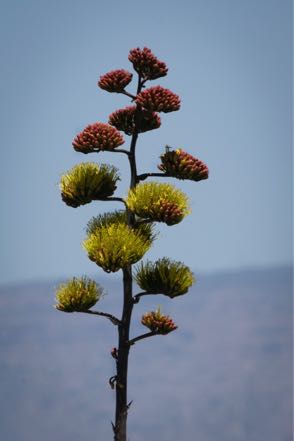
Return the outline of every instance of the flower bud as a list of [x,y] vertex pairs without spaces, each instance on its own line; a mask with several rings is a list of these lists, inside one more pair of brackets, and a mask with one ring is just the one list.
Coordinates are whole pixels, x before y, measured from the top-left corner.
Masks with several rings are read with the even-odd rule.
[[116,361],[118,358],[118,351],[116,347],[113,347],[111,351],[111,355]]
[[129,72],[125,70],[121,69],[117,70],[114,70],[107,73],[101,76],[99,80],[98,85],[100,88],[109,92],[113,92],[120,93],[120,92],[124,91],[125,87],[131,82],[132,78],[133,75]]
[[123,137],[117,129],[108,124],[98,122],[87,126],[82,132],[77,135],[72,144],[75,150],[79,152],[87,154],[87,153],[103,151],[105,150],[109,151],[113,150],[118,147],[124,143]]

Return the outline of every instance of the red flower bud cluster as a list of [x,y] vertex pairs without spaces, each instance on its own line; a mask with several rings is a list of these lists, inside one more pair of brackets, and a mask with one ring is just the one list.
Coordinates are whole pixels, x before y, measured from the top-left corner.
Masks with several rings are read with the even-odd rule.
[[118,110],[112,113],[109,117],[109,124],[124,132],[128,135],[132,135],[136,127],[136,121],[138,133],[142,133],[151,130],[159,128],[161,124],[161,120],[159,116],[154,112],[149,112],[144,110],[136,115],[137,106],[130,106]]
[[110,151],[113,150],[124,143],[123,137],[119,131],[115,128],[108,124],[98,122],[87,126],[82,132],[77,135],[72,144],[75,150],[79,152],[86,153],[96,152],[106,150]]
[[158,167],[160,170],[170,175],[179,179],[189,179],[194,181],[198,181],[203,180],[208,178],[209,174],[208,168],[205,163],[194,157],[181,149],[176,150],[168,151],[161,156],[161,163]]
[[160,309],[157,309],[159,310],[149,312],[144,314],[142,317],[141,322],[144,326],[148,327],[152,332],[155,332],[159,334],[167,334],[173,331],[178,328],[177,327],[173,321],[169,316],[161,314]]
[[164,88],[160,86],[154,86],[143,91],[137,95],[136,100],[137,104],[141,105],[145,109],[149,111],[162,112],[166,113],[179,110],[180,108],[180,100],[179,96],[175,94],[168,89]]
[[143,49],[137,48],[131,50],[128,57],[129,61],[131,61],[136,72],[140,75],[143,80],[153,80],[167,75],[168,69],[165,63],[157,59],[157,57],[153,54],[149,48],[144,47]]
[[125,70],[121,69],[117,70],[115,70],[111,71],[100,77],[98,84],[99,87],[109,92],[114,92],[119,93],[123,91],[127,85],[131,82],[132,78],[133,75],[129,72]]

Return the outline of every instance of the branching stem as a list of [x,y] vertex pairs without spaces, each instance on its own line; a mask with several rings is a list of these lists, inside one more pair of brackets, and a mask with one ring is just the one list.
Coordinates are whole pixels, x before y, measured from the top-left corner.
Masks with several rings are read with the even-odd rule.
[[102,198],[98,200],[101,201],[117,201],[122,202],[126,207],[126,203],[124,199],[119,197],[110,197],[106,198]]
[[110,151],[113,153],[123,153],[127,155],[131,154],[129,153],[130,152],[124,149],[114,149]]
[[121,91],[123,92],[119,92],[121,93],[133,99],[132,100],[133,102],[136,98],[137,97],[133,95],[125,90]]
[[141,297],[149,295],[153,295],[156,293],[146,292],[141,292],[137,294],[133,297],[133,303],[139,303]]
[[141,219],[143,220],[138,220],[136,221],[136,225],[138,225],[152,223],[155,221],[151,219]]
[[111,314],[99,311],[96,311],[88,310],[86,311],[78,311],[80,312],[93,315],[97,315],[105,317],[109,319],[114,325],[119,326],[121,325],[121,321],[118,318]]
[[128,341],[129,346],[135,345],[134,344],[138,341],[147,338],[157,335],[160,335],[160,333],[156,331],[151,331],[144,334],[138,336]]
[[145,174],[138,175],[137,178],[138,181],[142,181],[148,178],[149,177],[171,177],[171,175],[164,173],[143,173]]

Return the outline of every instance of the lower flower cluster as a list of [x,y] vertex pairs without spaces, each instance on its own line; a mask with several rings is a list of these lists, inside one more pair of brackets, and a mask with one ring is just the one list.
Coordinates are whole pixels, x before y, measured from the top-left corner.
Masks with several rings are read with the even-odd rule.
[[194,282],[194,276],[189,267],[180,262],[174,261],[167,258],[163,258],[154,262],[148,261],[145,263],[141,263],[136,267],[135,279],[139,287],[147,293],[156,294],[163,294],[171,298],[177,297],[186,293]]
[[146,313],[142,316],[141,323],[153,332],[164,335],[169,333],[177,329],[177,327],[171,318],[167,315],[163,315],[160,310],[159,308],[155,311],[153,311]]
[[83,245],[88,254],[89,259],[94,262],[106,272],[116,272],[130,264],[138,262],[149,249],[153,241],[154,237],[152,230],[152,225],[143,225],[136,229],[129,227],[126,221],[126,216],[122,213],[116,212],[96,217],[89,223],[87,231],[89,236],[84,240]]

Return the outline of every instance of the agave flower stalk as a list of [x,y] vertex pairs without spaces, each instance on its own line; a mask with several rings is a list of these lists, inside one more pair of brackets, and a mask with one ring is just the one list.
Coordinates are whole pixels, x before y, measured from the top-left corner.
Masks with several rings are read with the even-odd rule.
[[[196,158],[180,149],[161,155],[160,173],[137,173],[136,151],[139,134],[157,129],[162,125],[158,112],[169,113],[180,109],[180,97],[170,90],[157,85],[145,89],[146,82],[155,80],[167,75],[168,69],[165,63],[159,60],[147,47],[131,49],[129,59],[137,76],[136,93],[126,90],[133,78],[133,74],[126,69],[115,69],[99,77],[98,86],[103,90],[110,93],[119,93],[131,99],[131,103],[126,107],[116,110],[109,116],[108,123],[96,122],[89,125],[75,137],[72,144],[75,151],[84,154],[110,152],[127,154],[130,168],[130,181],[128,193],[125,197],[115,195],[119,175],[116,167],[92,162],[79,164],[61,177],[60,187],[62,200],[69,206],[76,208],[94,201],[118,201],[124,204],[123,209],[94,216],[88,223],[83,246],[90,260],[105,272],[109,273],[121,271],[123,280],[123,303],[121,317],[117,317],[110,313],[91,309],[103,296],[103,288],[93,280],[86,277],[74,278],[59,286],[56,293],[56,309],[68,313],[76,312],[105,317],[117,328],[118,334],[117,346],[110,349],[110,354],[116,365],[116,374],[109,379],[109,383],[116,395],[115,419],[112,424],[114,441],[127,441],[127,418],[131,402],[128,397],[128,373],[129,353],[134,344],[157,335],[167,335],[178,328],[171,317],[162,313],[160,309],[147,312],[141,317],[141,323],[149,331],[136,336],[130,336],[130,328],[134,307],[143,296],[162,294],[172,299],[186,294],[195,280],[194,276],[190,269],[182,263],[166,258],[139,263],[155,240],[154,223],[162,222],[169,226],[173,226],[181,222],[190,211],[188,198],[181,190],[171,184],[154,182],[139,182],[151,177],[172,177],[197,181],[208,178],[208,167]],[[129,148],[118,149],[125,141],[121,132],[131,137]],[[133,294],[133,279],[143,291]],[[133,264],[137,264],[134,273]]]

